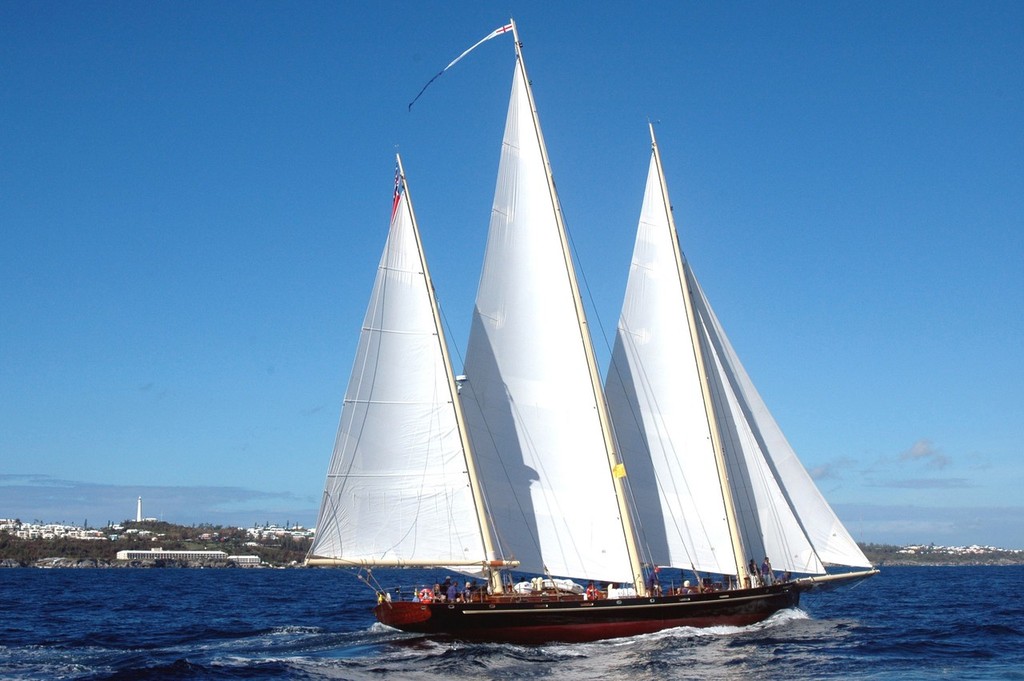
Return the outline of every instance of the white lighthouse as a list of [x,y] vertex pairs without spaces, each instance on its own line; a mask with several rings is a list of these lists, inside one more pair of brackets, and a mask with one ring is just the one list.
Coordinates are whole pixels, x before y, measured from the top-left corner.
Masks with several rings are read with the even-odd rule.
[[137,501],[137,505],[136,522],[142,522],[143,517],[142,514],[142,499],[140,495]]

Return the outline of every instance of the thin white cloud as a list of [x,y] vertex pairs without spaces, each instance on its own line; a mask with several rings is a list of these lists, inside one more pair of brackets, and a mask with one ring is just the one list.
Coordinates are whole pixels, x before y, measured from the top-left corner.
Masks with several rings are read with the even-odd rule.
[[842,480],[846,477],[848,473],[855,471],[861,466],[861,462],[850,458],[843,457],[814,466],[807,470],[812,479],[819,481],[824,480]]
[[900,455],[900,460],[907,461],[920,461],[926,463],[929,467],[941,469],[947,466],[950,462],[949,457],[935,447],[933,443],[927,438],[922,438],[917,441],[907,450]]
[[969,488],[974,486],[970,481],[965,478],[916,478],[912,479],[895,479],[876,482],[870,485],[876,487],[882,487],[908,489],[956,489]]
[[979,544],[1011,549],[1024,549],[1024,507],[965,507],[856,504],[836,504],[834,508],[846,527],[858,541],[894,544],[925,544],[964,545]]
[[197,487],[110,485],[64,480],[44,475],[20,475],[0,474],[0,517],[19,518],[24,521],[37,520],[81,525],[87,520],[92,527],[134,519],[137,499],[143,497],[143,512],[145,516],[185,525],[205,523],[226,526],[250,526],[256,522],[297,523],[309,526],[315,522],[318,500],[312,497],[302,498],[288,493],[270,492],[223,486],[201,486]]
[[808,472],[812,479],[816,481],[833,479],[838,477],[832,464],[824,464],[809,469]]

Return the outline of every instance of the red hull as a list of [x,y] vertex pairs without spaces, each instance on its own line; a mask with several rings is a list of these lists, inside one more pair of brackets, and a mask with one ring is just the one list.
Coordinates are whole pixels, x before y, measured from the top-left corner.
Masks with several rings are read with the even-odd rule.
[[531,596],[495,599],[470,603],[436,603],[396,602],[379,604],[373,611],[380,622],[407,632],[446,636],[464,640],[524,643],[563,642],[582,642],[643,634],[680,626],[703,627],[723,625],[743,626],[763,620],[782,609],[799,604],[799,590],[792,582],[770,587],[687,595],[609,600],[583,601],[577,597]]

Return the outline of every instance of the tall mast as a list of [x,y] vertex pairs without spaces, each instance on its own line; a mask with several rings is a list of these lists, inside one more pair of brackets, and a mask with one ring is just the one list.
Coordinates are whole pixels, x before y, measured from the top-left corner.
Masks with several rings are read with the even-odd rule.
[[738,526],[736,510],[728,475],[722,442],[709,385],[705,359],[701,344],[691,297],[691,292],[685,272],[682,256],[659,151],[654,132],[653,124],[649,122],[652,150],[654,155],[673,248],[680,285],[682,290],[688,324],[704,402],[727,520],[739,585],[743,584],[747,569],[744,560],[744,552]]
[[486,567],[493,593],[502,593],[502,581],[496,568],[504,566],[513,566],[518,563],[507,563],[499,558],[496,552],[476,467],[469,441],[463,412],[450,356],[444,334],[438,305],[423,249],[419,230],[400,155],[396,154],[399,175],[409,208],[413,234],[416,242],[422,270],[427,287],[438,342],[443,359],[449,390],[449,395],[453,405],[476,514],[487,559]]
[[552,208],[555,217],[566,270],[572,292],[581,339],[589,369],[594,397],[602,430],[609,467],[617,502],[635,587],[638,594],[645,595],[646,590],[639,553],[624,484],[625,468],[618,456],[607,407],[601,385],[600,376],[570,253],[563,216],[557,196],[548,155],[541,130],[537,109],[527,73],[515,22],[510,18],[518,65],[525,87],[541,156],[544,165]]

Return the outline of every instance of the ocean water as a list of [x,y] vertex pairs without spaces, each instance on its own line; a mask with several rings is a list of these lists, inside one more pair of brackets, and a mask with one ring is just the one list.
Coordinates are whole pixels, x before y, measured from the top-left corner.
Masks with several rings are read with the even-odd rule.
[[[932,679],[1024,679],[1024,566],[963,568],[883,568],[882,574],[852,588],[804,596],[799,609],[783,611],[757,626],[703,629],[681,628],[633,638],[590,643],[528,646],[437,641],[398,632],[376,623],[372,616],[373,592],[345,570],[135,569],[0,569],[0,679],[631,679]],[[397,576],[405,584],[434,580],[407,572]]]

